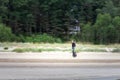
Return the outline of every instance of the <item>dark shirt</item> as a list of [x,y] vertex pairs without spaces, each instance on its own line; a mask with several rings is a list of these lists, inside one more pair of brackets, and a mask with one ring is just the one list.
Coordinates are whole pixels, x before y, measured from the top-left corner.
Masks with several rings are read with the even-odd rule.
[[73,41],[72,46],[73,47],[77,46],[76,45]]

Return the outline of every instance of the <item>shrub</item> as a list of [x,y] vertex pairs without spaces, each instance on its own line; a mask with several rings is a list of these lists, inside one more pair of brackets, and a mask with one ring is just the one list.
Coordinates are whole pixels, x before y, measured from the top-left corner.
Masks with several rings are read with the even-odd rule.
[[38,42],[51,43],[56,43],[54,42],[58,43],[61,43],[63,41],[59,38],[56,38],[51,36],[47,34],[42,34],[44,35],[33,35],[25,38],[25,41],[28,42]]
[[8,47],[4,47],[4,50],[8,50]]
[[8,41],[13,41],[15,36],[12,32],[10,28],[5,26],[6,25],[0,24],[0,40],[1,42]]
[[118,16],[116,16],[113,20],[113,24],[116,30],[116,37],[117,35],[116,42],[119,43],[120,43],[120,17]]
[[81,35],[82,41],[91,42],[93,41],[93,29],[90,23],[87,24],[83,26]]
[[111,42],[116,42],[112,39],[115,38],[115,34],[116,32],[114,26],[112,24],[112,18],[110,14],[99,14],[97,17],[96,23],[93,25],[94,27],[93,26],[94,30],[94,43],[97,44],[107,44]]

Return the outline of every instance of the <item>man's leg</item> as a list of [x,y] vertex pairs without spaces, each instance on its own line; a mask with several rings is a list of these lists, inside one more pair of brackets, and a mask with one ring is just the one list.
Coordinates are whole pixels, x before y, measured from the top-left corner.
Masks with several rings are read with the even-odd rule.
[[72,54],[74,58],[74,47],[72,47]]

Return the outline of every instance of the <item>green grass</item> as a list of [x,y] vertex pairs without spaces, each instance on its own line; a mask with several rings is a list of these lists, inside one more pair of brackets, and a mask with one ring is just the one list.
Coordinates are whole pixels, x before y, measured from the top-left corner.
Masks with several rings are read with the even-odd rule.
[[12,51],[14,52],[22,53],[25,52],[41,52],[48,51],[46,52],[55,51],[71,51],[69,50],[63,50],[50,48],[47,49],[43,48],[17,48]]
[[41,49],[37,49],[29,48],[22,48],[24,49],[16,48],[18,49],[14,49],[13,52],[23,53],[24,52],[41,52]]
[[[20,52],[18,53],[27,52],[41,52],[48,51],[46,52],[55,51],[63,51],[61,52],[68,51],[72,51],[72,49],[63,49],[49,48],[17,48],[12,51],[14,52]],[[78,53],[81,52],[108,52],[104,49],[76,49],[77,54]]]
[[[9,43],[5,42],[7,43],[3,42],[5,43],[0,43],[0,47],[6,48],[5,47],[7,46],[10,50],[11,47],[15,47],[14,50],[11,51],[18,52],[40,52],[49,51],[47,52],[52,51],[70,51],[71,53],[71,43],[52,43],[54,44],[50,43],[14,43],[16,42],[12,43]],[[120,44],[116,44],[106,45],[97,45],[89,44],[81,43],[77,43],[76,50],[76,52],[107,52],[106,49],[107,48],[113,48],[113,51],[111,52],[115,52],[119,53],[120,51]]]
[[120,54],[120,48],[117,48],[112,51],[113,52],[119,52]]
[[104,49],[96,49],[92,48],[94,49],[77,49],[76,52],[108,52]]

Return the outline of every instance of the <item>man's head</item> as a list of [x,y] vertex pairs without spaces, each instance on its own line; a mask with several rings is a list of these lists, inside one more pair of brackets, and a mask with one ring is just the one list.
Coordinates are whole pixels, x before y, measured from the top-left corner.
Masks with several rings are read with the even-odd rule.
[[72,40],[72,43],[76,41]]

